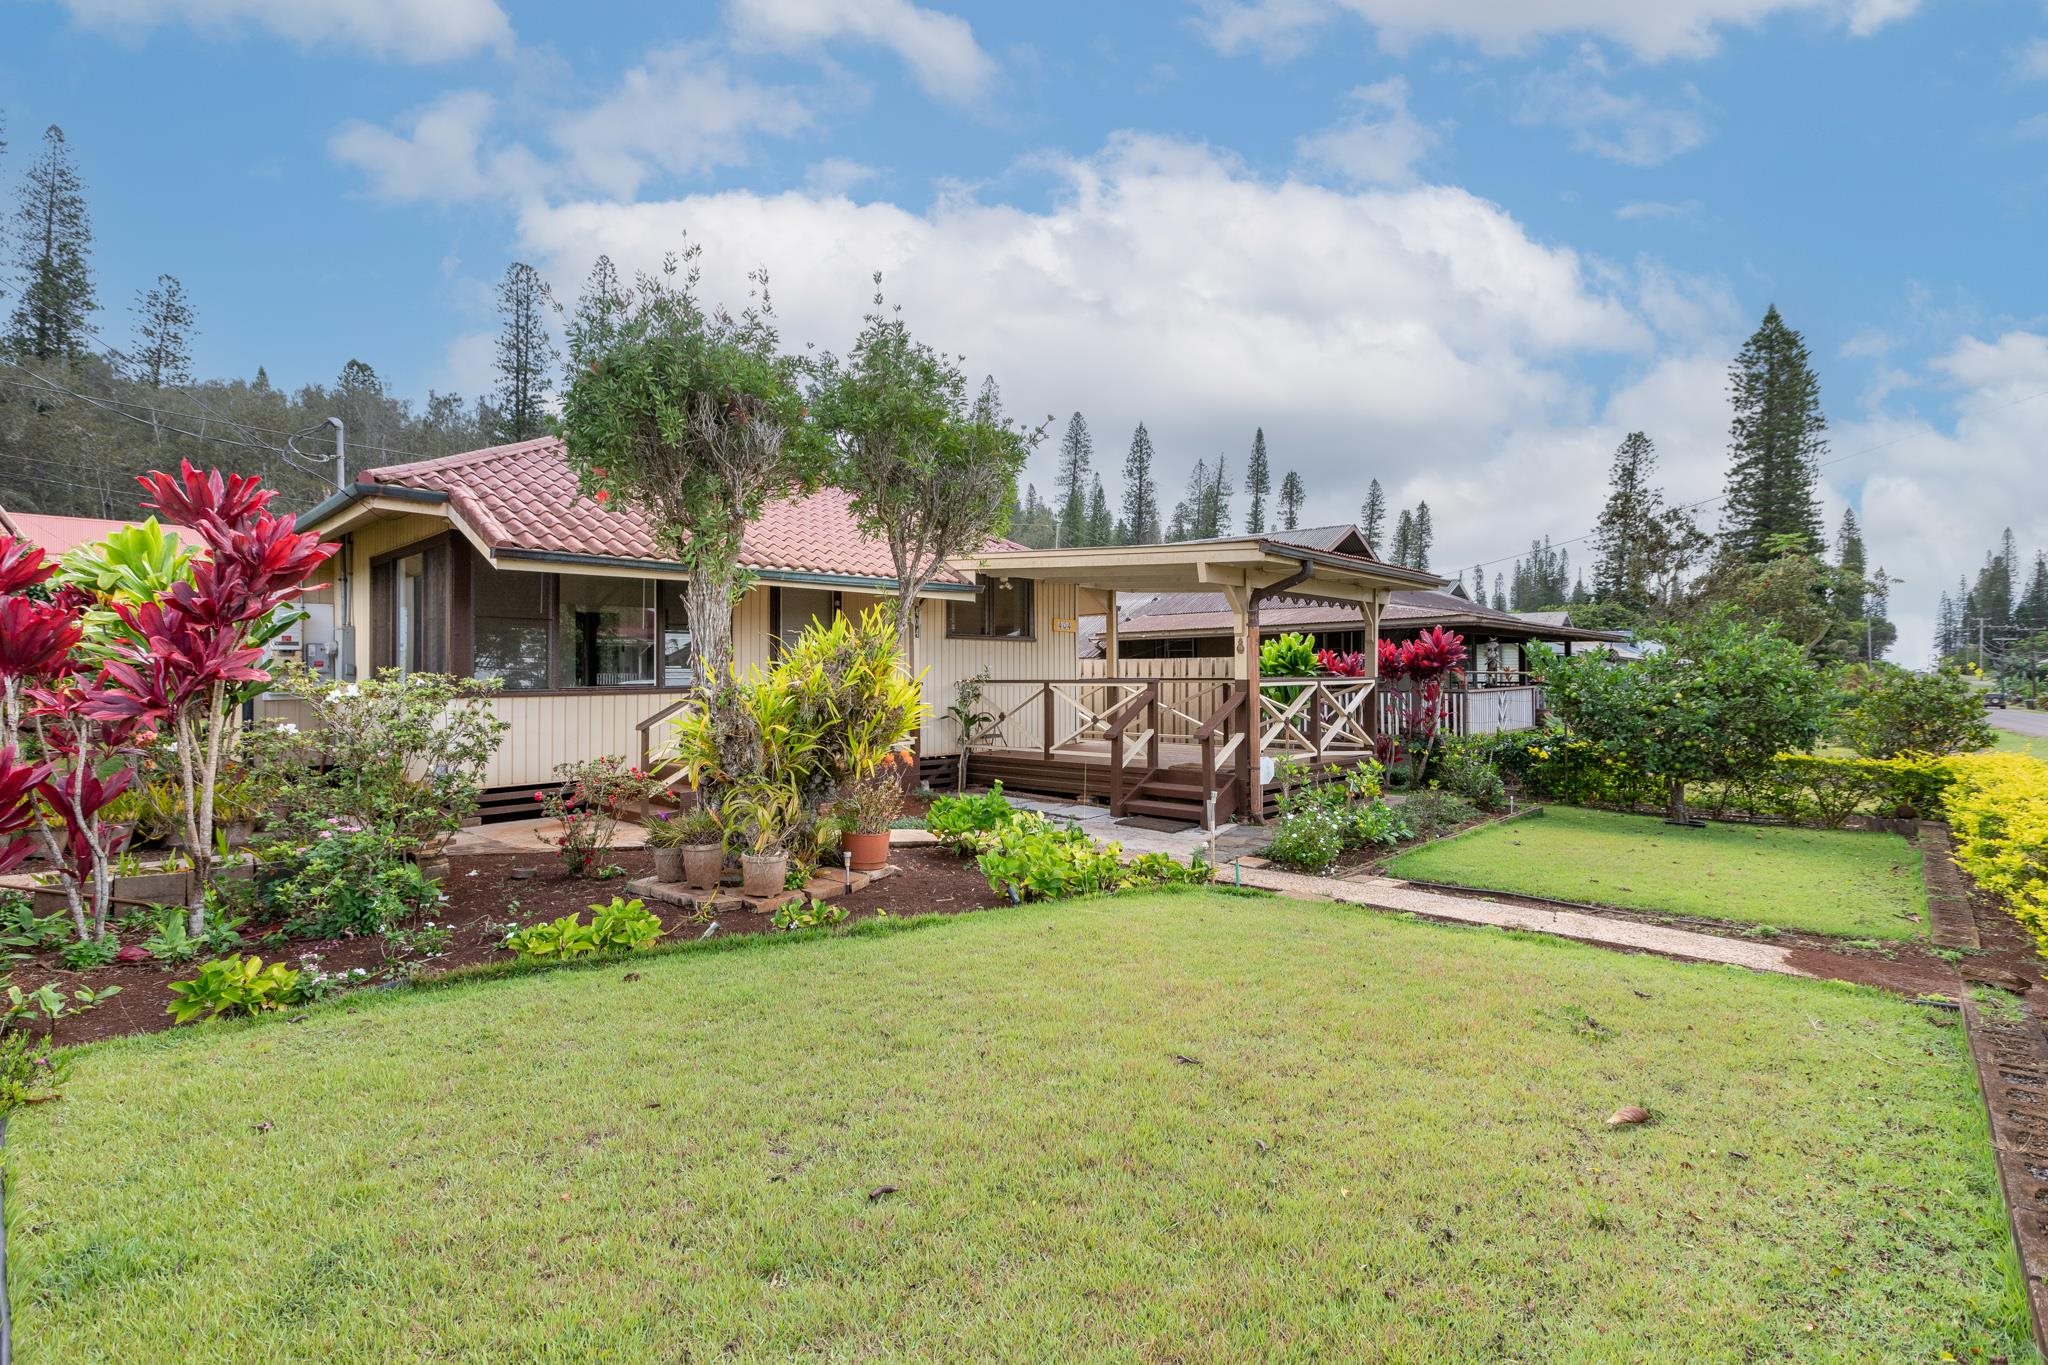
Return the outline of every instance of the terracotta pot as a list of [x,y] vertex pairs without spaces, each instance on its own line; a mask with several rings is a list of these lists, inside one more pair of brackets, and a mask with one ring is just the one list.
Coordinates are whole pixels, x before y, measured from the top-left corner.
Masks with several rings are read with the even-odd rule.
[[719,884],[724,862],[724,849],[721,844],[688,845],[679,850],[682,862],[682,878],[693,890],[715,890]]
[[885,831],[877,833],[842,832],[841,837],[842,850],[851,855],[851,868],[857,872],[872,872],[884,868],[887,864],[890,841],[889,833]]
[[744,895],[756,899],[767,899],[780,894],[784,889],[789,862],[787,853],[747,854],[742,856],[742,887]]
[[679,846],[653,848],[654,880],[663,883],[681,882],[684,878],[684,850]]

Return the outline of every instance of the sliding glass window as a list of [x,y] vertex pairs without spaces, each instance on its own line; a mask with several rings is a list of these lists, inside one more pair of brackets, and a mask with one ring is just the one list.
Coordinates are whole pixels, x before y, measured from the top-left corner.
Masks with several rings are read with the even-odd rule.
[[565,687],[604,687],[655,684],[657,647],[655,581],[642,579],[563,575],[559,578],[557,619],[558,685]]
[[474,617],[473,672],[479,678],[496,678],[507,691],[544,689],[550,686],[549,641],[551,574],[503,571],[480,565],[475,571],[473,586]]

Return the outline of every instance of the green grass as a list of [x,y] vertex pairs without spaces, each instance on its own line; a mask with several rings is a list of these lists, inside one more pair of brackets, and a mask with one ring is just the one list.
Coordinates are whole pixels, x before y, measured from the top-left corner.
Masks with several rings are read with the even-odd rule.
[[1551,806],[1539,814],[1416,847],[1390,861],[1388,871],[1397,877],[1838,936],[1900,940],[1918,937],[1926,922],[1926,900],[1919,853],[1899,835],[1715,824],[1700,829],[1668,825],[1658,818]]
[[[2025,1322],[1984,1124],[1958,1020],[1854,988],[1616,954],[1555,940],[1428,925],[1341,907],[1192,891],[986,912],[920,930],[656,957],[625,966],[478,982],[321,1008],[302,1024],[224,1025],[85,1049],[64,1102],[21,1112],[8,1132],[6,1205],[17,1338],[43,1359],[1027,1359],[1924,1358],[2025,1353]],[[1654,1113],[1642,1128],[1607,1129],[1605,1116],[1631,1102]]]
[[2024,735],[2013,731],[1994,727],[1994,742],[1991,747],[1993,752],[2020,753],[2048,762],[2048,737]]

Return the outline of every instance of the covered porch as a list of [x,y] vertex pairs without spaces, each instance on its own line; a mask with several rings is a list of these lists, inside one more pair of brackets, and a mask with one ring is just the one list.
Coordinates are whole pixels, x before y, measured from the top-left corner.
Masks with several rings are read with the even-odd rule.
[[[1260,659],[1265,604],[1276,598],[1340,605],[1359,612],[1370,632],[1396,589],[1440,582],[1433,574],[1384,565],[1362,548],[1314,549],[1261,536],[1158,545],[991,553],[975,560],[978,571],[1073,585],[1103,598],[1106,624],[1100,676],[993,680],[984,685],[984,720],[966,740],[969,781],[1108,803],[1113,813],[1189,820],[1210,827],[1236,819],[1260,819],[1269,813],[1277,759],[1288,756],[1315,769],[1351,765],[1377,753],[1380,724],[1376,677],[1262,677]],[[1116,607],[1118,593],[1206,592],[1220,594],[1231,615],[1229,675],[1223,678],[1171,678],[1121,670]]]

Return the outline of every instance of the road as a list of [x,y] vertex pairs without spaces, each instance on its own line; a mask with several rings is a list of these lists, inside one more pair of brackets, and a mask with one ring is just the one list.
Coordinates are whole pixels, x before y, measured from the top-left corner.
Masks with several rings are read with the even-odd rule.
[[2019,734],[2039,738],[2048,738],[2048,711],[2030,710],[2011,708],[1992,708],[1987,711],[1988,718],[1994,726]]

